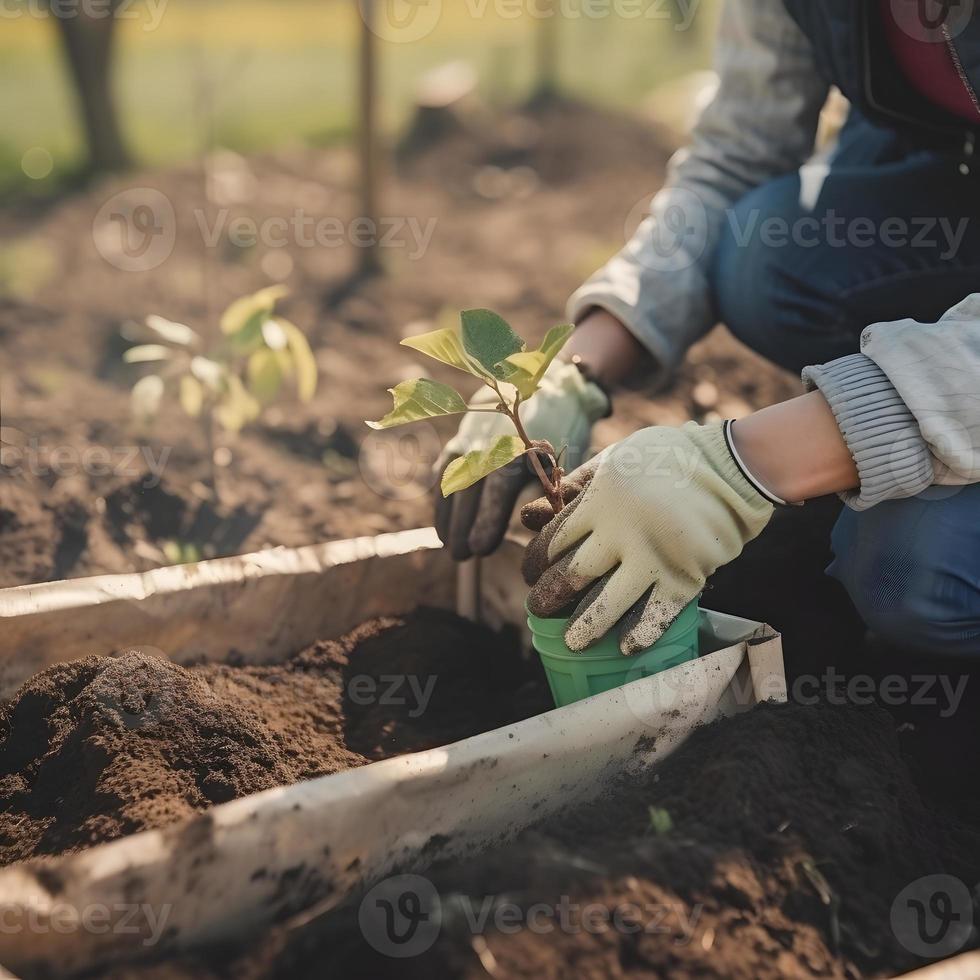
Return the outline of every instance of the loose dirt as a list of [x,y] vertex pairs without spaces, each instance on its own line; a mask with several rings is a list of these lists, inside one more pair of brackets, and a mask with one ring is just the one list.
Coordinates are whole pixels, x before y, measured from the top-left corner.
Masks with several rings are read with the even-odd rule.
[[[438,892],[443,927],[433,946],[405,959],[388,958],[367,942],[359,924],[357,903],[296,930],[278,927],[243,955],[172,963],[140,976],[220,977],[247,980],[333,976],[446,978],[693,977],[757,980],[764,978],[889,976],[922,963],[904,944],[910,932],[892,926],[891,905],[904,888],[921,877],[943,871],[973,885],[980,876],[980,824],[931,805],[910,773],[891,717],[877,707],[788,705],[769,705],[701,729],[656,771],[622,786],[600,802],[574,809],[469,862],[439,865],[425,873]],[[658,834],[651,828],[650,806],[667,810],[671,829]],[[502,910],[501,925],[493,929],[494,909]]]
[[4,864],[32,856],[65,853],[146,829],[164,826],[204,808],[261,790],[452,742],[550,709],[551,705],[539,663],[523,660],[516,637],[500,636],[441,610],[423,609],[411,615],[371,620],[337,641],[322,641],[276,666],[203,665],[185,668],[137,649],[114,657],[94,656],[55,666],[33,677],[4,709],[0,722],[0,858]]

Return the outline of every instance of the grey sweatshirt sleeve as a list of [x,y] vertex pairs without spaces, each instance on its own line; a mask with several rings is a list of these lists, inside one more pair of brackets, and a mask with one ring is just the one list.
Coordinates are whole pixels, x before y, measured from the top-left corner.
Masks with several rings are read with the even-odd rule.
[[624,248],[570,298],[568,318],[577,322],[590,307],[602,307],[621,320],[654,357],[663,374],[675,368],[690,345],[714,325],[715,317],[709,293],[707,270],[731,206],[753,187],[798,168],[812,152],[819,115],[829,89],[817,71],[810,43],[786,11],[783,0],[725,0],[715,62],[721,80],[716,96],[703,112],[693,132],[691,146],[675,154],[669,166],[667,183],[654,199],[649,214]]
[[803,371],[803,381],[809,390],[817,388],[826,396],[857,466],[861,483],[859,490],[842,495],[852,509],[864,510],[884,500],[914,496],[933,484],[959,485],[980,482],[980,294],[975,292],[947,312],[935,324],[923,324],[910,319],[871,325],[861,334],[861,352]]

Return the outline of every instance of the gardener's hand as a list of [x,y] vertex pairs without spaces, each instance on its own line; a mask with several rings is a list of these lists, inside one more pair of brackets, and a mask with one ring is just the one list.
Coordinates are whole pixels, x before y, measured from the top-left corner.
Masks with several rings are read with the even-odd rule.
[[524,578],[532,587],[527,606],[535,616],[554,616],[578,600],[564,637],[569,649],[580,651],[597,641],[628,613],[620,639],[621,652],[629,656],[655,643],[682,609],[700,593],[708,576],[741,553],[743,546],[761,532],[773,514],[773,503],[737,463],[729,447],[727,422],[702,427],[692,421],[679,428],[653,427],[644,429],[606,450],[566,479],[566,500],[573,499],[556,517],[546,499],[529,503],[521,514],[526,527],[540,532],[529,545],[524,560]]
[[[502,540],[520,492],[535,476],[526,458],[522,457],[466,490],[444,499],[437,483],[435,525],[440,538],[448,547],[453,558],[460,561],[494,551]],[[574,364],[556,361],[549,368],[537,393],[520,407],[520,416],[531,440],[548,440],[558,452],[567,446],[563,465],[570,467],[581,461],[588,446],[593,422],[607,413],[609,402],[599,386],[586,380]],[[485,449],[497,436],[513,433],[513,423],[503,415],[483,412],[466,415],[457,434],[447,445],[436,465],[438,480],[451,461],[471,451]],[[473,402],[491,405],[497,401],[493,393],[485,390]]]

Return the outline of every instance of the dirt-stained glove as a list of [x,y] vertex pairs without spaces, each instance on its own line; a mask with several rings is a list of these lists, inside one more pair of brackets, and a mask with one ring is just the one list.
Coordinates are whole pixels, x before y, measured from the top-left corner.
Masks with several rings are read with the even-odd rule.
[[738,555],[746,543],[756,537],[768,523],[779,500],[763,488],[740,462],[731,444],[731,422],[701,426],[691,421],[680,428],[654,427],[643,429],[608,449],[565,479],[565,500],[572,499],[556,517],[544,498],[528,504],[521,513],[526,526],[538,532],[525,553],[524,576],[531,589],[527,606],[533,614],[546,617],[561,613],[579,599],[564,634],[568,648],[579,652],[598,640],[627,615],[620,638],[621,653],[629,656],[654,644],[685,606],[701,592],[708,576]]
[[[466,490],[444,498],[437,485],[435,524],[440,538],[448,547],[453,558],[460,561],[492,553],[501,543],[517,500],[522,490],[534,477],[533,469],[523,456]],[[555,361],[548,369],[535,396],[520,406],[519,414],[531,440],[548,440],[557,451],[567,447],[562,463],[567,468],[577,466],[587,451],[593,423],[607,413],[610,402],[598,385],[587,380],[574,364]],[[456,436],[447,444],[435,467],[439,481],[449,463],[468,452],[487,448],[497,436],[514,433],[513,424],[503,414],[472,413],[465,417]],[[497,397],[485,388],[471,404],[494,405]]]

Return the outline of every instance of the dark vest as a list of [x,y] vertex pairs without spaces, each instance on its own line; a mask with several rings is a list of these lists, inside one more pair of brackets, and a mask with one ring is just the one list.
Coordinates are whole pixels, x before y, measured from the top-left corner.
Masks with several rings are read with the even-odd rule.
[[[972,124],[935,106],[910,86],[895,66],[888,49],[880,19],[878,0],[784,0],[786,8],[813,45],[819,70],[829,83],[837,86],[854,106],[872,123],[903,131],[913,143],[972,151],[980,124]],[[955,35],[945,41],[958,64],[963,78],[975,96],[980,92],[980,0],[976,2],[977,10],[966,19],[963,14],[972,9],[973,0],[949,0],[953,16],[946,22],[955,27]],[[932,25],[943,10],[939,0],[891,0],[897,4],[918,5],[925,23]]]

